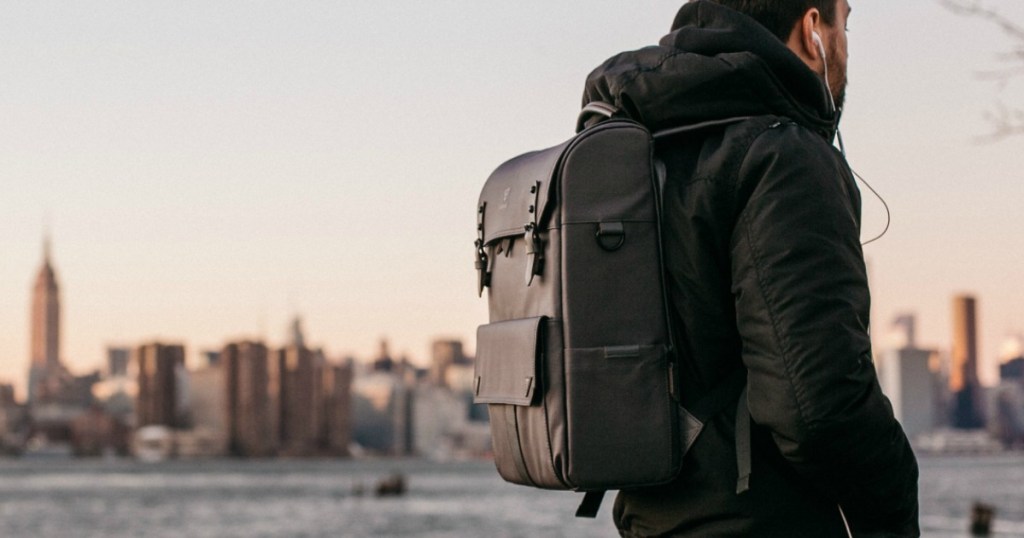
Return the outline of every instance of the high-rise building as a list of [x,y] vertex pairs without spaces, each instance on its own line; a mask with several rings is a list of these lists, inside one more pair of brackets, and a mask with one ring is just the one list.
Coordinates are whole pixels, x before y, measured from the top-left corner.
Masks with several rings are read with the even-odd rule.
[[429,376],[431,381],[435,384],[448,387],[448,372],[451,367],[466,364],[468,361],[464,354],[463,349],[462,342],[458,340],[447,340],[439,339],[432,342],[432,357]]
[[933,380],[936,374],[930,369],[937,351],[905,347],[883,351],[880,375],[883,391],[891,402],[895,416],[900,422],[908,437],[912,440],[918,435],[929,432],[937,426],[935,384]]
[[136,408],[136,422],[139,427],[150,425],[161,425],[173,428],[181,426],[178,379],[184,375],[184,347],[180,345],[167,345],[160,343],[151,343],[137,347],[135,358],[138,369],[138,394]]
[[953,395],[953,426],[957,428],[978,428],[984,425],[980,405],[982,395],[977,374],[977,322],[976,299],[968,295],[959,295],[953,298],[953,339],[951,353],[950,390]]
[[323,358],[322,354],[300,346],[290,345],[275,352],[275,356],[280,374],[280,437],[282,454],[292,456],[308,456],[316,453],[323,437],[323,383],[322,376]]
[[245,342],[227,344],[220,354],[222,366],[225,373],[229,444],[231,451],[236,455],[251,457],[266,457],[275,454],[278,448],[277,429],[277,414],[273,408],[276,398],[272,398],[270,392],[270,359],[267,347],[262,342]]
[[895,349],[908,348],[914,348],[916,345],[916,337],[915,333],[916,325],[916,320],[914,315],[909,313],[904,313],[895,317],[890,327],[888,335],[888,347]]
[[123,347],[108,347],[107,351],[108,363],[108,368],[107,377],[122,377],[127,376],[131,350]]
[[999,373],[1000,381],[1016,381],[1020,383],[1024,383],[1024,339],[1019,335],[1014,335],[1006,338],[1000,347],[998,359],[999,361]]
[[953,335],[950,378],[950,390],[954,392],[961,391],[965,386],[977,384],[977,340],[976,317],[976,300],[970,296],[962,295],[953,298]]
[[0,383],[0,409],[9,407],[13,407],[17,405],[15,398],[15,394],[14,385],[7,383]]
[[413,447],[412,431],[413,427],[411,386],[409,380],[395,372],[382,371],[371,367],[371,370],[355,378],[352,391],[353,438],[362,447],[376,454],[401,456],[411,454]]
[[296,316],[292,321],[289,327],[290,345],[298,347],[305,347],[305,335],[302,326],[302,321],[300,316]]
[[1024,385],[1024,357],[1016,357],[1000,364],[999,369],[1000,381],[1014,381]]
[[341,364],[333,364],[325,365],[323,377],[324,383],[324,448],[328,454],[336,456],[349,456],[349,445],[352,440],[352,383],[354,375],[354,366],[353,361],[349,360]]
[[61,390],[61,378],[66,376],[60,358],[60,308],[59,287],[54,269],[51,262],[51,251],[49,238],[44,238],[43,260],[34,282],[31,309],[31,352],[28,391],[28,399],[30,404],[54,399]]
[[396,362],[390,354],[387,339],[382,338],[379,343],[379,350],[378,355],[373,362],[373,368],[375,371],[390,372],[395,370]]

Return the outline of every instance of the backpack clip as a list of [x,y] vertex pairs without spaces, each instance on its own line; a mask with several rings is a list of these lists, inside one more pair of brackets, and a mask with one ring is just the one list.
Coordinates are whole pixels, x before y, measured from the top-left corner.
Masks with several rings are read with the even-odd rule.
[[477,227],[478,233],[478,237],[475,242],[476,250],[476,260],[474,265],[478,275],[478,296],[482,296],[483,289],[490,285],[489,259],[484,246],[484,218],[486,203],[481,204],[478,210],[478,223]]
[[525,280],[527,287],[531,285],[535,275],[541,275],[543,270],[543,248],[537,232],[538,224],[540,218],[539,214],[541,210],[539,206],[541,182],[536,182],[530,189],[530,193],[533,194],[533,203],[529,208],[529,212],[532,216],[532,222],[527,223],[524,227],[525,233],[526,252],[527,256]]
[[536,224],[530,223],[524,226],[525,230],[525,251],[527,256],[526,265],[525,279],[527,287],[531,285],[535,276],[542,274],[543,266],[543,249],[537,233],[536,232]]

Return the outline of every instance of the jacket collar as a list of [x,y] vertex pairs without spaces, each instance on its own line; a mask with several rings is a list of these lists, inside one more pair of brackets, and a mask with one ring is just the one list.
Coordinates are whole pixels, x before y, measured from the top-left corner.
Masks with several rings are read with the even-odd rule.
[[680,125],[733,117],[771,114],[785,116],[817,132],[828,140],[834,138],[839,114],[832,113],[824,81],[777,38],[753,19],[716,3],[702,0],[685,4],[679,11],[670,34],[661,39],[659,45],[616,55],[594,70],[588,78],[584,95],[585,102],[600,100],[620,107],[654,131]]

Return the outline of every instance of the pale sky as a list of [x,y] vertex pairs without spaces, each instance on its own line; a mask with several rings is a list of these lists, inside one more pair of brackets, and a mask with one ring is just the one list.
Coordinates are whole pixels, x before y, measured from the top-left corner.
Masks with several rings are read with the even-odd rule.
[[[272,346],[283,342],[289,318],[301,313],[309,340],[334,356],[372,357],[382,336],[396,352],[423,364],[433,337],[461,337],[472,351],[476,325],[486,322],[485,300],[476,298],[472,254],[476,196],[491,170],[510,156],[559,143],[572,134],[585,74],[615,52],[654,43],[666,32],[681,2],[591,0],[496,2],[476,0],[306,1],[61,2],[57,0],[7,2],[0,23],[0,351],[0,378],[23,385],[28,366],[30,288],[41,259],[42,234],[49,227],[63,302],[63,359],[77,373],[101,366],[109,344],[135,345],[155,338],[186,343],[191,354],[242,336],[264,336]],[[951,296],[966,290],[979,296],[983,379],[991,381],[998,345],[1007,333],[1024,332],[1021,223],[1023,136],[983,146],[973,140],[989,131],[982,115],[1000,98],[1024,107],[1023,80],[1002,90],[976,77],[977,72],[998,67],[1011,42],[985,23],[953,16],[930,0],[851,0],[849,93],[843,129],[851,164],[881,192],[893,211],[889,235],[865,249],[871,264],[875,327],[884,327],[897,312],[916,311],[921,345],[949,348]],[[865,191],[865,237],[885,226],[879,203]],[[1024,23],[1024,2],[992,0],[988,2]]]

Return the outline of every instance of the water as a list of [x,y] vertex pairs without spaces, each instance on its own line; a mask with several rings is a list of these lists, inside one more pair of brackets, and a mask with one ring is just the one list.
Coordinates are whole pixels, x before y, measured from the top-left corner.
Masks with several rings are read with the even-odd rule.
[[923,537],[966,537],[972,502],[977,501],[994,506],[996,510],[994,530],[997,536],[1024,537],[1024,452],[1008,455],[977,457],[924,457],[919,460],[921,469],[920,488],[921,522]]
[[[128,461],[35,461],[1,460],[0,465],[0,537],[95,537],[128,536],[153,537],[402,537],[406,536],[441,537],[615,537],[608,499],[597,520],[583,520],[572,517],[580,497],[576,494],[535,490],[502,483],[489,462],[439,464],[422,461],[248,461],[168,462],[152,466]],[[997,535],[1024,536],[1024,456],[922,458],[921,489],[922,527],[925,536],[964,537],[972,501],[980,501],[997,506]],[[399,498],[375,498],[371,493],[360,497],[353,492],[360,484],[369,489],[394,470],[407,475],[409,492]]]

